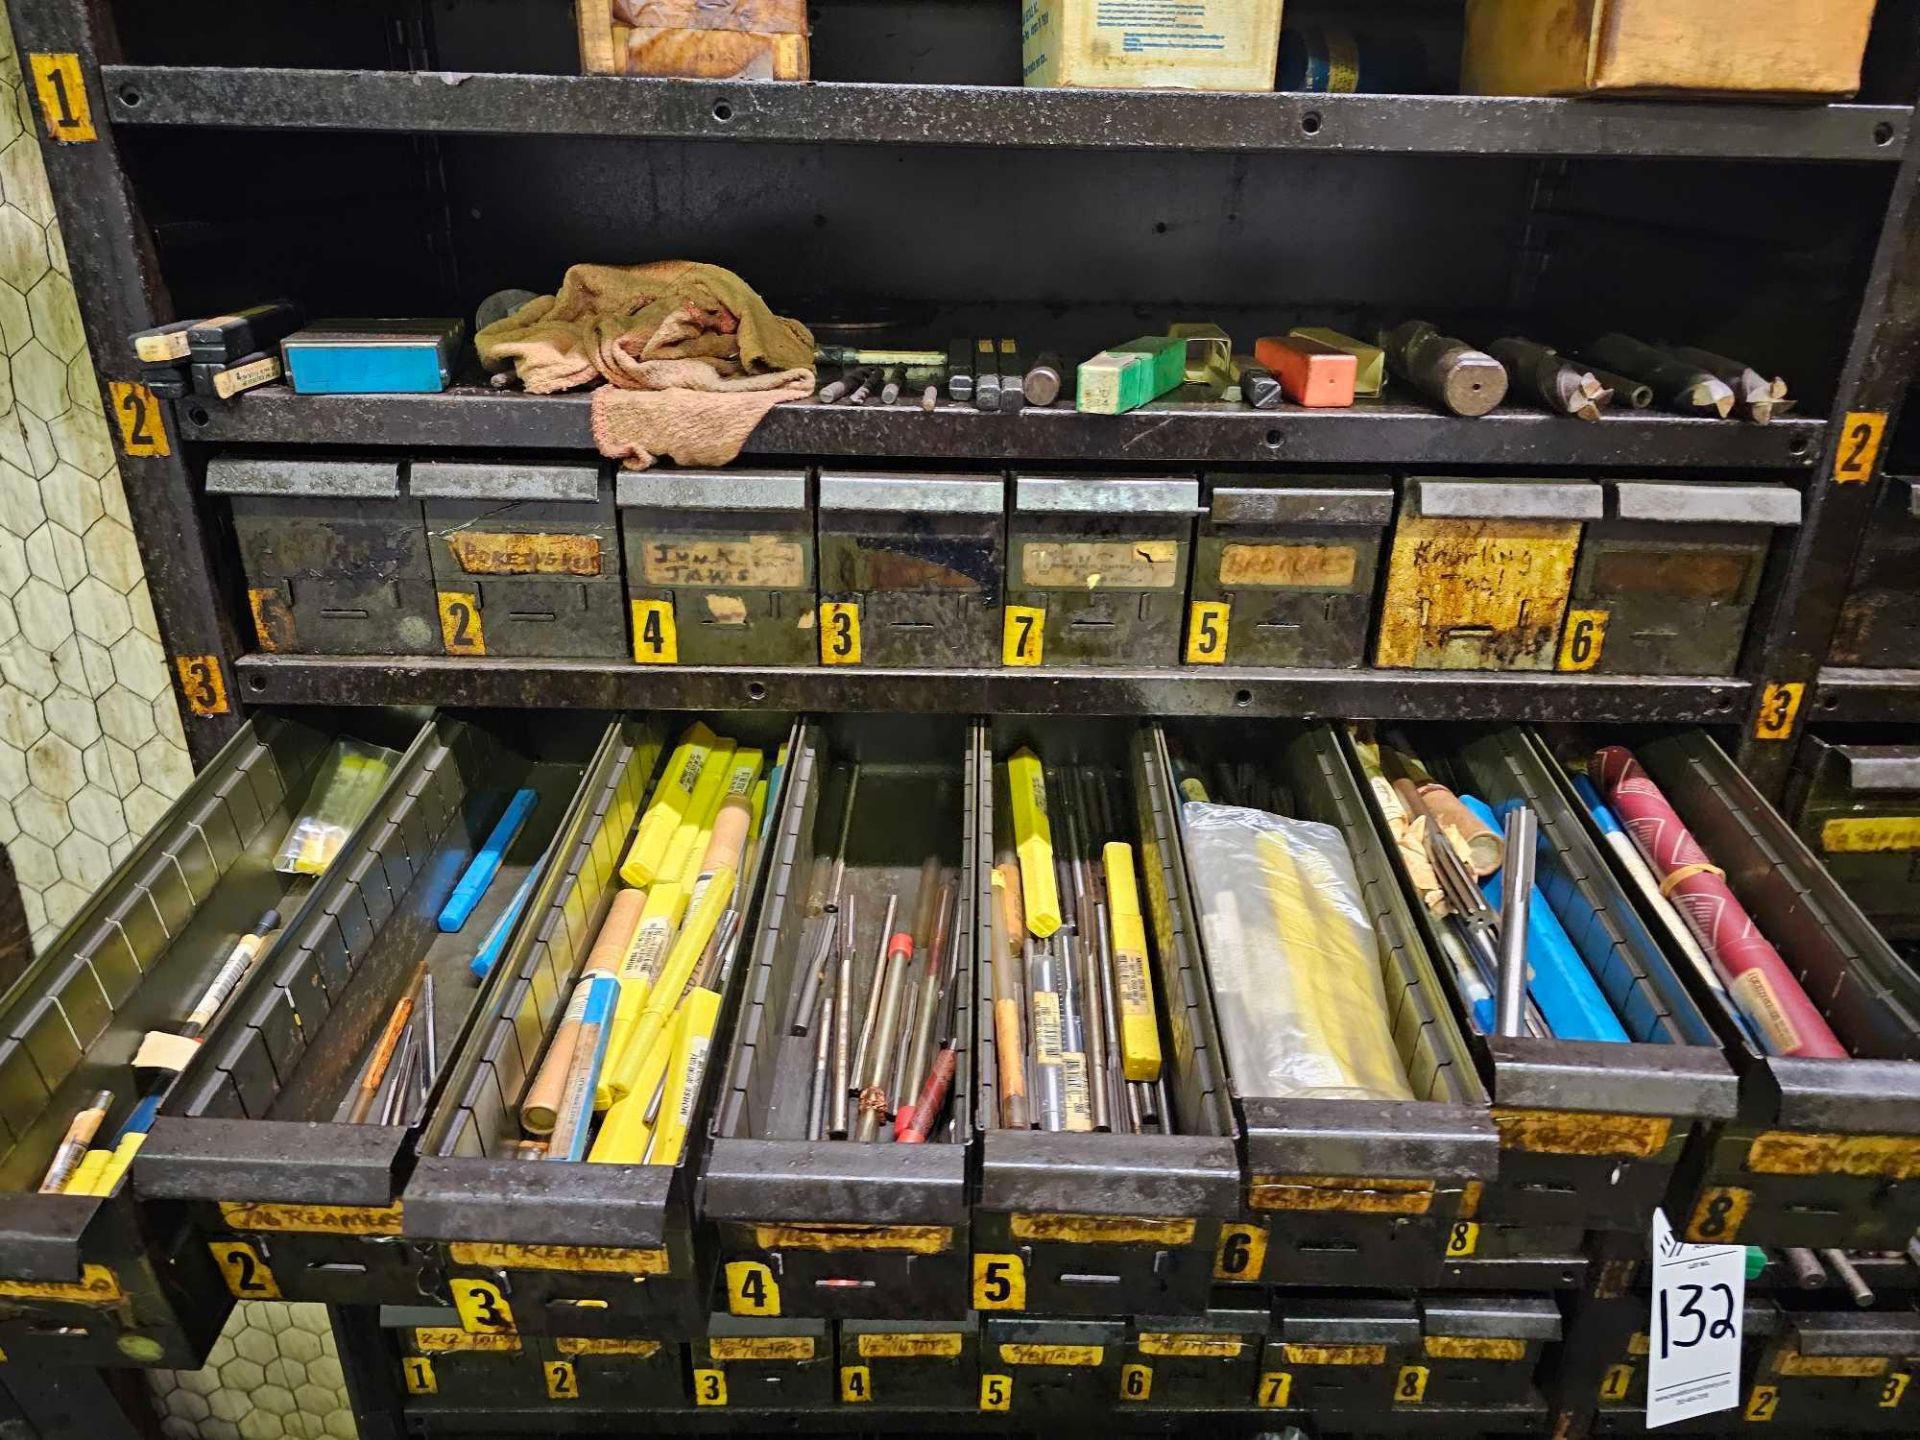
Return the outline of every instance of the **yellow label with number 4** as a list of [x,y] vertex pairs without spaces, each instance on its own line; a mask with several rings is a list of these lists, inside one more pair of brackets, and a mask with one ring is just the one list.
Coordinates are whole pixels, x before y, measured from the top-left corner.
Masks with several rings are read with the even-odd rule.
[[855,602],[822,602],[819,608],[820,638],[820,660],[823,665],[857,665],[861,663],[860,606]]
[[473,593],[437,591],[439,617],[445,653],[454,656],[483,656],[487,653],[478,595]]
[[1610,612],[1605,610],[1570,610],[1567,615],[1557,666],[1560,672],[1585,672],[1594,669],[1601,659]]
[[172,454],[159,400],[149,388],[136,382],[109,381],[109,399],[119,432],[123,454],[130,458],[166,457]]
[[843,1403],[869,1403],[872,1399],[872,1385],[870,1369],[865,1365],[850,1365],[840,1367],[840,1397]]
[[91,117],[90,105],[78,55],[72,52],[31,53],[28,58],[32,81],[49,137],[58,143],[71,144],[97,141],[97,133]]
[[575,1368],[571,1361],[545,1361],[542,1366],[548,1398],[554,1400],[574,1400],[581,1398]]
[[1025,1310],[1026,1304],[1024,1262],[1018,1254],[975,1253],[972,1262],[973,1286],[973,1307],[979,1310]]
[[1184,661],[1189,664],[1221,664],[1225,662],[1228,645],[1231,606],[1227,602],[1211,601],[1193,601],[1191,607]]
[[1445,1252],[1446,1258],[1465,1258],[1476,1253],[1480,1227],[1476,1221],[1455,1221],[1449,1229]]
[[1257,1393],[1257,1404],[1263,1408],[1285,1408],[1290,1402],[1292,1376],[1290,1372],[1268,1372],[1261,1375]]
[[223,669],[218,656],[209,654],[176,656],[174,662],[180,689],[190,711],[197,716],[210,717],[229,713],[230,707]]
[[1767,1422],[1773,1419],[1777,1410],[1778,1388],[1770,1385],[1755,1385],[1750,1392],[1743,1413],[1743,1420],[1754,1422]]
[[232,1294],[238,1299],[280,1299],[281,1293],[271,1269],[254,1245],[241,1241],[217,1241],[209,1243],[209,1248]]
[[1888,418],[1885,412],[1848,412],[1842,425],[1834,459],[1833,478],[1836,483],[1846,484],[1866,483],[1874,473]]
[[437,1379],[431,1359],[424,1356],[410,1356],[403,1359],[403,1376],[407,1393],[417,1395],[431,1395],[437,1393]]
[[463,1329],[469,1332],[494,1333],[515,1331],[517,1327],[510,1305],[498,1286],[489,1281],[465,1278],[453,1278],[449,1283],[453,1301]]
[[697,1406],[725,1406],[729,1403],[725,1371],[717,1368],[695,1368],[693,1372],[694,1396]]
[[1423,1401],[1429,1377],[1429,1367],[1417,1365],[1405,1365],[1400,1368],[1394,1387],[1393,1397],[1396,1404],[1405,1403],[1418,1403]]
[[1045,610],[1041,607],[1008,605],[1003,610],[1003,625],[1002,664],[1009,667],[1031,667],[1043,664],[1045,619]]
[[1754,724],[1754,739],[1762,741],[1784,741],[1792,737],[1806,686],[1799,682],[1767,683],[1762,693]]
[[672,601],[635,599],[630,602],[634,661],[641,664],[677,664],[677,625]]
[[1010,1410],[1013,1385],[1012,1377],[1004,1374],[982,1374],[979,1407],[982,1411],[1004,1412]]
[[781,1299],[779,1286],[767,1264],[755,1261],[736,1261],[725,1264],[725,1277],[730,1313],[735,1315],[778,1317],[781,1313]]
[[1264,1268],[1268,1239],[1265,1226],[1236,1222],[1223,1225],[1216,1249],[1213,1278],[1226,1281],[1249,1281],[1258,1279]]

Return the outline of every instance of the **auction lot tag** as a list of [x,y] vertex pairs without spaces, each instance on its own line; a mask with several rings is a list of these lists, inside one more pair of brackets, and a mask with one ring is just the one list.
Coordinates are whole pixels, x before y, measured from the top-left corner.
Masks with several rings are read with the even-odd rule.
[[1662,1209],[1654,1210],[1652,1244],[1654,1262],[1646,1425],[1651,1428],[1739,1406],[1741,1335],[1745,1281],[1744,1246],[1687,1244],[1676,1239]]

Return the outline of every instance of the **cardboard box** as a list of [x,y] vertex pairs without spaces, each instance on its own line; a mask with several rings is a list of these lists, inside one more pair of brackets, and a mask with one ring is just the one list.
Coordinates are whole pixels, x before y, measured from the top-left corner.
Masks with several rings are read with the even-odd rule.
[[1026,0],[1022,10],[1023,74],[1027,86],[1271,91],[1275,81],[1283,0]]
[[1516,95],[1705,93],[1734,95],[1846,96],[1856,92],[1875,0],[1749,0],[1736,7],[1723,0],[1468,0],[1461,86],[1466,93]]
[[575,0],[584,72],[710,79],[807,80],[811,74],[805,0],[726,0],[718,6],[711,0]]

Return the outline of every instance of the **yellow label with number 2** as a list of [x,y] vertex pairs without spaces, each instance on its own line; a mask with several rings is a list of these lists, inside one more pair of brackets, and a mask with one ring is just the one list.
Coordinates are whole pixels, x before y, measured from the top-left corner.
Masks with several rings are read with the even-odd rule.
[[1860,484],[1869,480],[1875,469],[1888,418],[1885,412],[1848,412],[1844,420],[1834,458],[1833,479],[1838,484]]
[[123,454],[130,458],[167,457],[172,453],[158,397],[147,387],[137,382],[109,381],[109,399],[119,432]]
[[452,656],[485,656],[487,651],[478,595],[474,593],[439,591],[437,595],[439,617],[445,653]]
[[209,1248],[231,1292],[236,1298],[253,1300],[281,1298],[281,1292],[270,1268],[257,1249],[251,1244],[241,1241],[217,1241],[209,1243]]

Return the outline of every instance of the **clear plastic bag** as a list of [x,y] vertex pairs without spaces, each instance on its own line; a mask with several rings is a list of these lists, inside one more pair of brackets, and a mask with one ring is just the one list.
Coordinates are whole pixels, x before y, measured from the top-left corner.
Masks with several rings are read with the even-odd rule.
[[1344,837],[1333,827],[1241,807],[1189,801],[1183,808],[1184,827],[1222,1039],[1236,1087],[1243,1096],[1407,1100],[1415,1099],[1392,1040],[1377,937],[1362,906],[1360,887]]
[[369,812],[399,757],[400,752],[353,739],[340,739],[331,746],[308,793],[306,809],[294,820],[273,862],[277,871],[318,876],[326,871],[351,832]]

